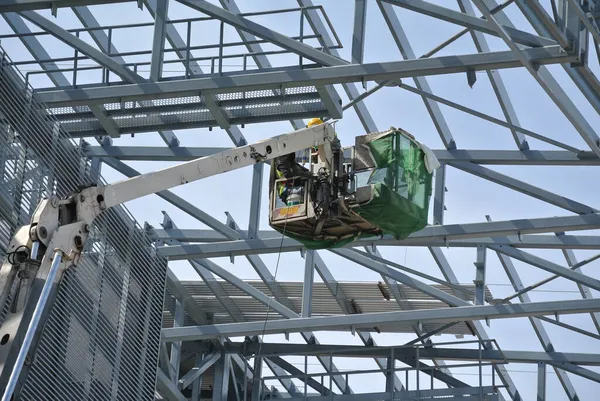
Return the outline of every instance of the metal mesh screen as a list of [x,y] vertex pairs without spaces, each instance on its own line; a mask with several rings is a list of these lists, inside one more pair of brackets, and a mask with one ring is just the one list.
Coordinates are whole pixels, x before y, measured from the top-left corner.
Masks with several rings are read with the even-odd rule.
[[[20,399],[28,400],[152,400],[154,395],[166,274],[166,260],[157,257],[150,240],[124,208],[118,207],[105,212],[94,223],[80,263],[63,275],[43,328],[31,364],[23,372]],[[36,98],[25,84],[22,76],[12,67],[4,52],[0,49],[0,257],[4,257],[8,243],[16,228],[27,223],[41,197],[51,193],[64,196],[81,185],[101,180],[92,164]],[[2,305],[0,309],[0,323],[7,309]]]

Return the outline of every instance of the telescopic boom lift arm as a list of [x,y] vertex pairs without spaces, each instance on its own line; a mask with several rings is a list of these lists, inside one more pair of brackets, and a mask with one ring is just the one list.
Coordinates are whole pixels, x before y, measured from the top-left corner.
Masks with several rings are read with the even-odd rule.
[[[324,145],[325,154],[330,154],[330,144],[334,137],[334,130],[331,123],[316,126],[273,137],[253,144],[228,150],[157,171],[148,173],[103,186],[95,186],[86,188],[65,200],[50,199],[42,201],[33,217],[31,227],[32,240],[38,240],[47,245],[59,222],[57,215],[58,209],[55,205],[71,204],[75,215],[71,222],[89,225],[104,210],[142,197],[209,177],[244,167],[315,146]],[[81,248],[81,242],[75,239],[75,244],[55,244],[67,255],[77,250],[69,249],[71,245]]]
[[91,224],[101,213],[110,208],[138,198],[209,177],[302,150],[318,146],[326,157],[332,154],[330,145],[335,136],[333,125],[329,122],[320,125],[277,136],[249,145],[228,150],[157,171],[103,186],[91,186],[74,192],[63,200],[53,196],[40,202],[29,224],[18,229],[9,246],[6,258],[0,269],[0,309],[5,305],[14,282],[21,277],[31,277],[31,291],[20,291],[28,294],[18,302],[12,301],[17,307],[0,325],[0,338],[10,338],[0,349],[0,391],[1,401],[8,401],[14,393],[28,352],[34,352],[38,325],[47,301],[53,296],[53,288],[59,281],[66,268],[76,265],[87,240]]
[[290,133],[274,137],[249,145],[232,149],[158,171],[145,174],[119,182],[104,186],[104,203],[107,208],[138,198],[174,187],[229,171],[241,168],[260,162],[273,159],[279,156],[320,145],[328,146],[334,138],[334,129],[329,123],[310,128],[306,128]]

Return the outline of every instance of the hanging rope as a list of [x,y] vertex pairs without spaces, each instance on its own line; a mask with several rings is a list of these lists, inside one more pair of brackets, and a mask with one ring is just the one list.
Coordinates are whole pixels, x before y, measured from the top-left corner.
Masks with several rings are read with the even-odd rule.
[[[267,310],[262,332],[261,337],[259,341],[259,348],[255,358],[259,357],[261,352],[265,334],[266,330],[266,326],[268,321],[270,309],[271,302],[275,297],[274,286],[271,290],[272,294],[267,305]],[[273,280],[274,285],[275,285],[277,277],[280,261],[282,250],[289,215],[290,214],[286,213],[280,244],[278,252],[277,260]],[[286,206],[286,208],[290,206]]]

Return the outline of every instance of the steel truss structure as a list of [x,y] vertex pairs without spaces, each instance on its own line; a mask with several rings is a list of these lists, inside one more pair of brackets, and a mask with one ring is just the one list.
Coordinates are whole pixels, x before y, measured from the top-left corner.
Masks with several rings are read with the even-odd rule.
[[[593,268],[600,257],[600,214],[593,178],[600,161],[599,115],[600,3],[595,0],[456,0],[361,0],[315,4],[309,0],[262,4],[229,0],[0,0],[2,59],[1,89],[12,79],[21,90],[1,94],[0,127],[14,102],[26,104],[32,98],[46,109],[37,114],[41,131],[23,123],[16,136],[0,137],[0,257],[18,223],[26,222],[41,195],[68,191],[48,184],[45,177],[72,174],[58,184],[99,179],[100,170],[114,178],[138,176],[139,161],[145,170],[212,154],[231,146],[211,139],[224,130],[235,147],[250,143],[242,130],[268,137],[285,121],[297,130],[312,116],[339,119],[343,139],[407,123],[411,132],[434,150],[442,165],[436,172],[430,226],[402,241],[388,237],[361,240],[336,249],[313,251],[264,227],[266,165],[254,165],[249,195],[238,199],[250,208],[242,228],[229,212],[225,222],[199,207],[195,195],[163,191],[146,210],[133,209],[135,218],[162,222],[139,228],[123,210],[99,224],[94,246],[86,250],[86,267],[67,279],[48,317],[22,397],[53,399],[52,387],[32,396],[49,381],[57,347],[63,358],[91,354],[78,377],[72,364],[56,387],[65,394],[76,391],[84,399],[131,399],[134,386],[138,399],[199,400],[260,400],[278,398],[328,400],[439,399],[581,400],[596,399],[600,353],[595,352],[600,335],[600,282]],[[66,309],[104,302],[111,292],[99,289],[104,281],[123,287],[115,305],[97,308],[81,319],[79,331],[59,336]],[[65,132],[81,142],[67,147],[60,161],[42,149]],[[167,258],[166,283],[160,347],[154,307]],[[92,295],[72,287],[96,266],[102,273],[97,280],[86,278]],[[299,272],[300,280],[278,280],[279,260]],[[204,188],[201,195],[218,204],[220,189]],[[147,367],[155,361],[158,365],[155,394]],[[238,260],[254,278],[245,280],[233,264]],[[188,261],[194,275],[182,279],[182,261]],[[190,220],[173,222],[173,211],[186,213]],[[143,354],[145,369],[139,377],[131,374],[142,368],[135,353]],[[119,352],[107,363],[98,360],[115,349]],[[110,319],[116,319],[116,337],[110,337]],[[354,280],[336,278],[347,268]],[[39,133],[50,126],[46,143]]]

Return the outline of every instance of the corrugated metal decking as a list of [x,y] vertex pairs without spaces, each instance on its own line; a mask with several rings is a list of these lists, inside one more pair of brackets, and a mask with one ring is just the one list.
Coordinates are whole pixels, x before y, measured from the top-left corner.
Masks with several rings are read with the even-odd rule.
[[[393,300],[388,301],[383,296],[376,282],[338,282],[341,288],[347,297],[346,303],[354,301],[361,313],[375,313],[401,310],[400,306]],[[235,317],[226,313],[221,304],[204,282],[200,281],[181,281],[198,306],[200,310],[213,316],[213,324],[230,323],[236,322]],[[230,283],[223,281],[219,281],[224,292],[218,296],[233,303],[241,312],[246,321],[264,321],[267,316],[267,307],[254,298],[249,296]],[[314,283],[312,302],[312,315],[339,315],[344,313],[324,283]],[[412,309],[430,309],[448,307],[444,303],[407,286],[398,285],[405,296],[401,301]],[[303,282],[278,282],[294,306],[292,309],[297,313],[301,313]],[[168,297],[165,304],[163,327],[172,327],[173,323],[174,298]],[[445,329],[442,334],[468,335],[473,334],[464,322]],[[385,327],[389,331],[404,333],[414,333],[412,326],[403,324]],[[245,282],[268,295],[272,295],[267,286],[261,281],[250,280]],[[268,315],[269,320],[285,318],[271,308]],[[443,326],[438,324],[428,324],[423,328],[427,331],[431,331]],[[436,288],[454,295],[453,290],[441,285],[432,285]],[[475,286],[471,284],[463,286],[468,290],[474,291]],[[197,324],[188,317],[185,324],[190,325]],[[486,296],[492,297],[491,292],[486,287]]]

